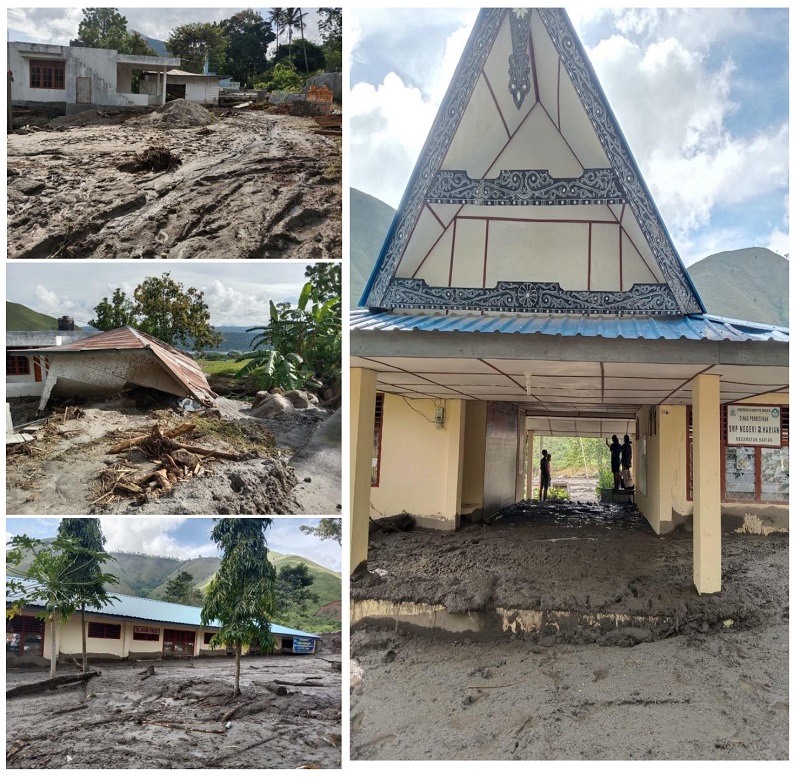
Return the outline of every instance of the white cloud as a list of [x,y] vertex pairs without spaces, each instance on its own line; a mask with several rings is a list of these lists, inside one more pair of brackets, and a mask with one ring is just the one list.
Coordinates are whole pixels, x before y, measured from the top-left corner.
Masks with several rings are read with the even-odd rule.
[[106,548],[109,552],[120,551],[140,552],[151,555],[189,559],[203,555],[208,556],[216,553],[216,546],[209,540],[205,543],[194,545],[179,544],[169,533],[178,529],[186,522],[191,522],[184,518],[145,518],[127,517],[101,520],[103,532],[107,539]]

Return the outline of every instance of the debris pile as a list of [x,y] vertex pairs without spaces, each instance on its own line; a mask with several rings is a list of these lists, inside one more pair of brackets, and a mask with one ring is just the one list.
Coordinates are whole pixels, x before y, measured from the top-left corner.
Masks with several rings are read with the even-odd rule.
[[119,166],[119,170],[131,172],[159,172],[168,170],[177,167],[182,164],[182,159],[163,146],[150,146],[145,151],[136,153],[134,160]]
[[216,120],[209,111],[199,104],[190,102],[184,99],[176,99],[143,116],[129,120],[128,125],[137,127],[154,126],[162,126],[174,128],[188,128],[199,127],[211,124]]

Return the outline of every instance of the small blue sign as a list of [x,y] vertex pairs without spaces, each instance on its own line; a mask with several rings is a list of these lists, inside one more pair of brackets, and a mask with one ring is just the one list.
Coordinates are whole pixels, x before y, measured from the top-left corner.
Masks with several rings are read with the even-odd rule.
[[315,652],[315,638],[309,638],[293,637],[293,652],[297,654],[310,654]]

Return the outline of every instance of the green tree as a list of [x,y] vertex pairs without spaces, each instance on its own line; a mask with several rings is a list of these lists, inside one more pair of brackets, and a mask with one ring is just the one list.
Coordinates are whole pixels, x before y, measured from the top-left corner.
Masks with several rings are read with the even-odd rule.
[[323,43],[322,48],[325,55],[326,71],[338,72],[342,70],[342,8],[318,8],[318,29]]
[[112,49],[123,54],[134,54],[155,56],[155,52],[138,33],[129,33],[127,29],[127,19],[114,8],[82,8],[83,18],[78,27],[78,38],[86,47]]
[[96,317],[88,322],[90,326],[102,331],[106,331],[130,325],[136,326],[137,322],[134,312],[134,302],[128,298],[125,292],[118,287],[112,295],[111,302],[106,296],[94,309]]
[[217,72],[224,68],[228,39],[221,24],[204,22],[180,25],[173,29],[166,43],[167,48],[172,54],[181,58],[181,67],[189,72],[202,73],[207,58],[210,70]]
[[307,280],[315,287],[321,300],[328,300],[333,298],[337,298],[341,299],[341,275],[342,267],[341,263],[316,263],[306,267],[304,275]]
[[300,529],[303,533],[316,536],[321,540],[332,539],[336,541],[341,545],[342,533],[342,522],[341,518],[321,518],[317,526],[311,526],[301,525]]
[[193,287],[184,290],[183,284],[173,279],[168,271],[160,277],[147,277],[136,287],[132,301],[118,288],[112,296],[111,303],[106,297],[95,308],[96,317],[88,324],[101,330],[108,330],[126,325],[130,325],[171,345],[201,351],[218,346],[222,341],[222,336],[210,324],[210,313],[202,292]]
[[210,537],[223,552],[220,568],[208,587],[200,619],[205,627],[215,620],[223,625],[212,638],[212,646],[233,645],[235,649],[234,695],[240,694],[241,647],[258,644],[262,649],[272,648],[271,619],[275,611],[274,587],[276,578],[275,567],[269,562],[265,532],[272,523],[270,518],[256,519],[225,518],[217,520]]
[[319,596],[311,591],[310,587],[314,582],[314,577],[305,563],[299,563],[295,565],[286,565],[279,570],[275,584],[275,596],[276,612],[288,620],[294,611],[305,612],[308,606],[319,602]]
[[68,567],[64,575],[66,580],[72,583],[81,615],[82,651],[82,664],[84,672],[88,670],[88,659],[86,645],[86,606],[98,608],[110,602],[105,586],[119,583],[114,575],[103,575],[96,553],[104,554],[106,541],[98,518],[63,518],[59,525],[57,538],[71,540],[77,544],[79,549],[65,550]]
[[325,69],[325,55],[321,46],[309,41],[295,41],[288,43],[282,43],[276,50],[274,61],[276,66],[281,63],[290,63],[302,77]]
[[[337,385],[341,380],[341,296],[324,298],[310,281],[301,290],[297,306],[270,301],[270,319],[268,325],[247,330],[260,332],[251,342],[251,351],[238,358],[237,362],[248,361],[237,373],[238,378],[253,374],[262,381],[265,388],[280,387],[291,389],[303,386],[318,387],[324,384]],[[283,375],[287,360],[296,365],[294,371]],[[302,374],[298,368],[301,361],[305,367]],[[289,385],[281,384],[282,381],[292,381]]]
[[301,48],[303,55],[304,68],[306,73],[311,72],[309,68],[305,37],[304,34],[304,21],[307,13],[302,12],[302,8],[286,8],[284,11],[284,26],[288,30],[290,47],[292,42],[292,31],[296,29],[299,30],[301,37]]
[[251,83],[254,76],[264,71],[267,66],[267,48],[276,37],[271,29],[270,22],[264,19],[260,13],[251,9],[246,9],[235,14],[222,22],[222,28],[228,40],[225,69],[235,79],[243,83]]
[[114,601],[117,597],[107,595],[87,597],[85,589],[97,583],[103,586],[117,581],[112,575],[105,574],[95,575],[87,562],[82,568],[75,563],[79,560],[96,563],[98,567],[111,558],[107,553],[94,551],[80,546],[71,536],[59,535],[53,542],[31,538],[26,535],[16,535],[9,541],[7,548],[7,574],[13,578],[7,580],[7,616],[18,614],[27,604],[43,604],[42,616],[49,623],[50,645],[50,677],[55,677],[57,660],[57,625],[65,623],[82,603],[99,608]]
[[203,602],[203,594],[195,585],[195,581],[193,575],[187,571],[181,571],[174,577],[168,580],[165,589],[163,600],[164,601],[192,606],[201,606]]

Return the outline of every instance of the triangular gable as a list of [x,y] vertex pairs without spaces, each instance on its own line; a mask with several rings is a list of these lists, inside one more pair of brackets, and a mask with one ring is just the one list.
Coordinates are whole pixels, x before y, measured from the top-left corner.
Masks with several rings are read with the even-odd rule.
[[675,249],[571,23],[562,9],[482,9],[419,159],[361,301],[370,308],[661,315],[703,313],[703,306]]

